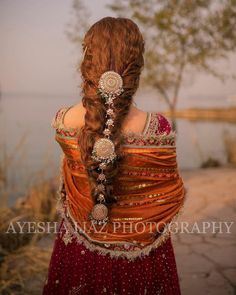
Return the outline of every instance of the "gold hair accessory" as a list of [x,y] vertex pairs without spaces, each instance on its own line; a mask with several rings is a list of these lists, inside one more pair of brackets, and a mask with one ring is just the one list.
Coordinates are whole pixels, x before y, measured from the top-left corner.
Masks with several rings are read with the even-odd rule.
[[113,71],[105,71],[102,75],[99,81],[98,89],[98,93],[102,98],[106,106],[107,106],[105,127],[103,131],[104,137],[99,139],[95,141],[92,152],[92,157],[94,161],[100,162],[99,166],[100,172],[97,179],[99,182],[96,188],[98,195],[97,201],[100,203],[95,204],[89,216],[90,219],[96,224],[104,224],[108,222],[108,209],[105,203],[105,189],[106,177],[103,171],[109,163],[113,162],[117,157],[114,144],[110,137],[111,135],[111,130],[114,126],[114,119],[113,100],[118,96],[124,91],[123,86],[123,81],[121,76],[117,72]]

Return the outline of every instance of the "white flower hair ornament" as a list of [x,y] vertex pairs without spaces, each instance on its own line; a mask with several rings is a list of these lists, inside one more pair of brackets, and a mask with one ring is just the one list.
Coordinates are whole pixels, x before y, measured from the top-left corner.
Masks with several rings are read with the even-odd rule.
[[96,190],[98,193],[97,201],[100,203],[96,203],[92,209],[91,213],[89,214],[89,218],[93,223],[101,225],[107,223],[109,219],[108,214],[108,209],[106,205],[105,198],[105,193],[106,177],[103,171],[109,163],[113,162],[117,157],[115,150],[115,146],[113,142],[110,137],[111,133],[111,130],[114,126],[114,117],[113,100],[118,96],[123,93],[123,81],[121,76],[117,72],[113,71],[105,71],[100,78],[98,88],[98,93],[102,98],[106,106],[106,118],[107,118],[103,132],[104,136],[95,141],[92,152],[92,159],[98,162],[100,162],[99,166],[100,172],[97,179],[98,183]]

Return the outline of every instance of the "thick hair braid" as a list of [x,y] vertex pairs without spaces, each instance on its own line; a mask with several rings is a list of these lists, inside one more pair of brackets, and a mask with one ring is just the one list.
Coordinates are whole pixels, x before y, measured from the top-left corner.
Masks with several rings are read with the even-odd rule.
[[113,189],[113,182],[119,170],[119,163],[123,156],[121,145],[121,129],[125,118],[129,111],[133,96],[138,88],[140,74],[144,64],[143,54],[144,52],[144,42],[141,34],[136,24],[131,19],[121,18],[105,17],[96,23],[89,29],[84,38],[83,46],[86,47],[86,53],[80,67],[82,78],[82,90],[83,96],[82,101],[83,105],[86,109],[85,120],[85,124],[80,130],[78,140],[81,153],[81,159],[85,166],[88,174],[92,196],[95,202],[99,192],[96,189],[99,170],[99,164],[92,159],[91,155],[95,141],[103,137],[103,131],[105,127],[106,115],[106,108],[102,99],[97,92],[99,80],[103,73],[110,70],[119,73],[122,78],[124,92],[119,95],[114,101],[114,127],[111,131],[111,137],[114,144],[117,157],[103,172],[106,176],[106,186],[105,199],[107,204],[110,205],[116,201],[112,195]]

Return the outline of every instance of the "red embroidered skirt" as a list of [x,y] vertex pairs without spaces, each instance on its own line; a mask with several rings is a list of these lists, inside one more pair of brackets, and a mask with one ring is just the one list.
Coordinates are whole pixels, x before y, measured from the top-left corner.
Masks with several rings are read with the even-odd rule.
[[98,252],[89,250],[82,244],[77,243],[75,239],[66,245],[60,236],[60,230],[55,240],[48,272],[48,276],[43,289],[43,295],[72,295],[76,294],[99,295],[103,294],[110,295],[181,295],[175,258],[170,236],[160,247],[154,249],[147,255],[141,258],[137,258],[133,261],[123,258],[110,257],[109,255],[100,255]]

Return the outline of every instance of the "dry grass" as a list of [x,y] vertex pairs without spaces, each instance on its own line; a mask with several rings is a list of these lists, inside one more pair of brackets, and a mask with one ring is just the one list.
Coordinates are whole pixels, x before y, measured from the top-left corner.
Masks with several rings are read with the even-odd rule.
[[29,245],[20,248],[10,255],[7,255],[1,265],[0,272],[1,281],[0,282],[0,294],[4,294],[8,295],[13,294],[22,295],[31,294],[41,294],[42,290],[43,283],[45,279],[45,275],[47,271],[49,258],[50,258],[51,251],[47,249],[43,249],[39,247]]
[[[0,196],[1,194],[0,203],[0,294],[25,294],[41,294],[43,282],[45,278],[48,266],[51,250],[50,246],[45,246],[53,235],[38,233],[28,233],[25,227],[21,234],[16,223],[31,222],[45,222],[56,221],[56,206],[57,191],[59,183],[59,177],[48,179],[45,172],[50,171],[53,166],[51,154],[51,149],[45,159],[42,158],[43,167],[35,174],[29,173],[26,165],[28,156],[25,144],[28,135],[24,133],[16,145],[12,153],[8,150],[4,136],[1,137],[0,146]],[[19,195],[19,190],[18,183],[12,184],[9,178],[9,172],[12,168],[20,174],[18,181],[22,183],[26,183],[28,187],[27,192],[23,197],[17,199],[17,203],[10,207],[8,205],[13,195]],[[16,229],[16,233],[11,231],[10,224]],[[41,237],[45,239],[44,244],[40,246]]]
[[17,229],[16,223],[20,221],[22,225],[25,221],[33,222],[45,221],[47,222],[56,220],[57,218],[55,207],[57,186],[54,185],[52,181],[49,181],[44,183],[39,183],[31,188],[31,189],[25,198],[18,200],[16,205],[12,208],[1,208],[0,213],[0,294],[41,294],[43,282],[44,282],[50,258],[51,248],[44,248],[37,246],[37,242],[43,237],[49,234],[35,233],[28,233],[26,229],[22,233],[9,231],[11,233],[6,233],[11,223]]
[[54,179],[45,182],[41,182],[33,186],[25,197],[18,200],[15,206],[11,208],[3,207],[0,210],[0,290],[0,294],[41,294],[43,282],[45,278],[48,266],[51,250],[50,246],[47,248],[38,246],[38,241],[43,237],[43,233],[28,233],[25,228],[22,233],[17,232],[15,234],[8,225],[12,224],[17,230],[17,221],[22,223],[27,221],[32,222],[46,222],[55,221],[57,216],[55,207],[58,185],[58,179]]
[[55,220],[56,216],[56,208],[55,204],[57,187],[58,179],[51,179],[51,180],[39,182],[31,188],[25,198],[18,199],[16,204],[16,208],[20,208],[22,210],[27,210],[31,212],[35,220],[45,221],[51,221]]

